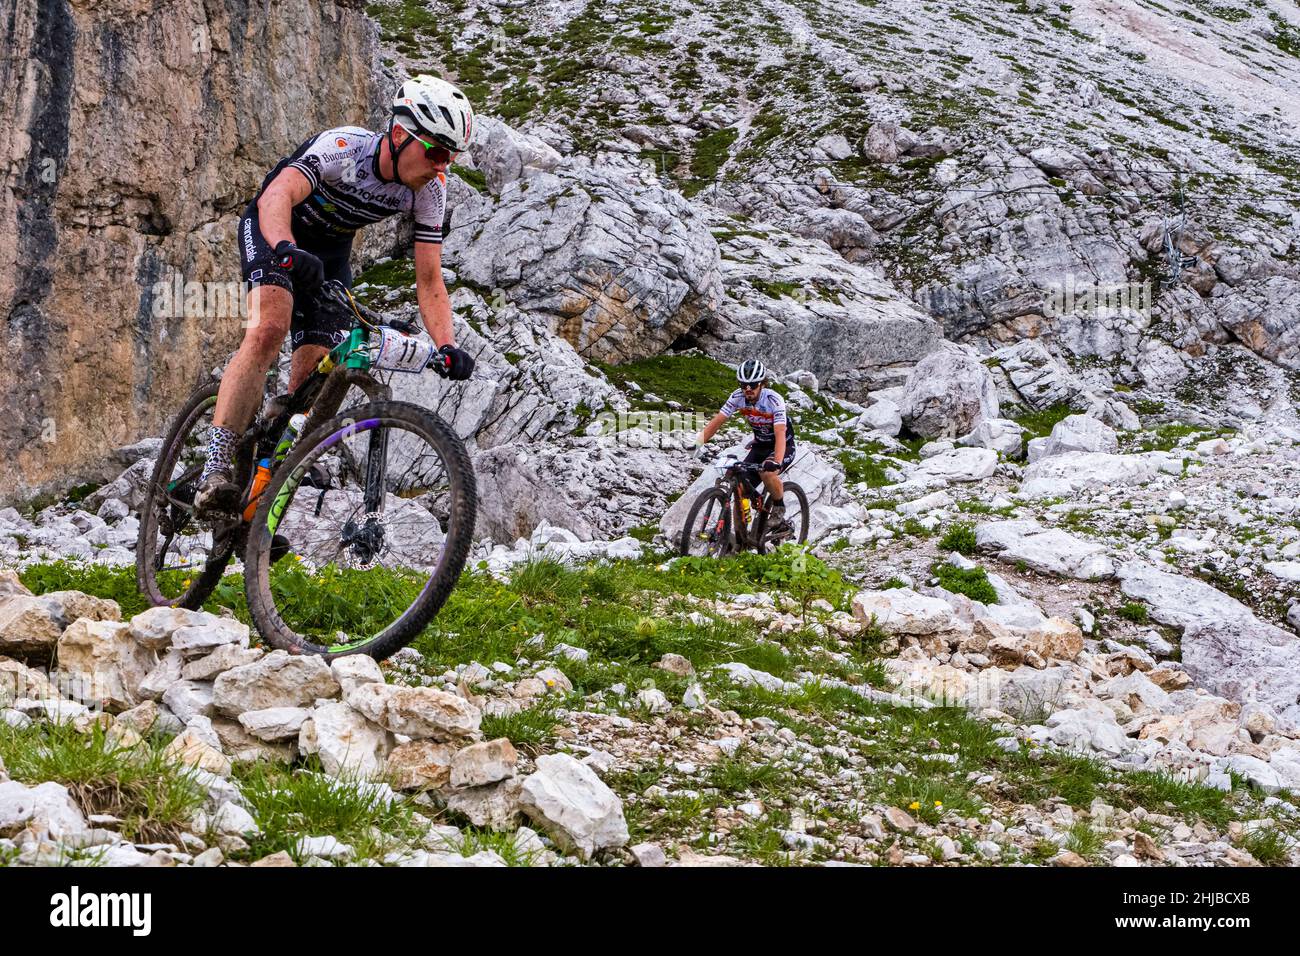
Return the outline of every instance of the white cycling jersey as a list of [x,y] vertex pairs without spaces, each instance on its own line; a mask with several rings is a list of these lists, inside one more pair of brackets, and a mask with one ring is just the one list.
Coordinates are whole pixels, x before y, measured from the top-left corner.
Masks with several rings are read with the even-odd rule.
[[778,424],[785,425],[787,443],[794,438],[793,424],[788,420],[785,402],[777,392],[769,388],[763,388],[752,403],[746,401],[742,388],[735,390],[721,409],[721,414],[729,417],[738,413],[744,416],[752,428],[757,442],[764,443],[774,442],[775,438],[774,426]]

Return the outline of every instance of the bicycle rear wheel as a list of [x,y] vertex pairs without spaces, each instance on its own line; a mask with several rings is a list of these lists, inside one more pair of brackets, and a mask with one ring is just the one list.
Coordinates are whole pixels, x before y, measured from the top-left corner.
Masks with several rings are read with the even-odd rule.
[[[249,609],[258,631],[270,645],[293,652],[338,656],[363,653],[382,660],[413,640],[439,610],[460,576],[471,545],[476,513],[475,479],[465,446],[447,424],[427,410],[409,403],[387,401],[365,404],[329,420],[298,441],[263,493],[249,533],[245,557],[245,586]],[[292,557],[275,565],[271,551],[273,535],[287,537]]]
[[806,494],[796,482],[785,481],[783,491],[783,500],[786,506],[786,527],[780,528],[768,525],[768,495],[764,500],[764,508],[760,513],[756,521],[755,536],[757,552],[761,554],[774,550],[784,543],[791,542],[802,544],[806,542],[809,528],[810,510]]
[[692,507],[679,539],[679,550],[682,555],[720,557],[733,551],[731,510],[729,497],[719,488],[711,488],[700,495]]
[[194,391],[171,424],[149,482],[141,509],[136,551],[137,586],[142,594],[155,606],[174,606],[197,610],[217,587],[235,549],[233,534],[217,538],[211,525],[194,521],[192,516],[194,496],[205,460],[219,383],[213,382]]

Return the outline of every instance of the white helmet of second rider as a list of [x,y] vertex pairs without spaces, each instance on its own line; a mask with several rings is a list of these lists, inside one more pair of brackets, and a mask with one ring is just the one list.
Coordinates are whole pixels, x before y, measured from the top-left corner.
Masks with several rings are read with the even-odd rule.
[[455,154],[469,148],[473,127],[473,110],[467,97],[455,86],[437,77],[425,74],[410,78],[402,86],[393,102],[393,120],[422,142],[440,144]]

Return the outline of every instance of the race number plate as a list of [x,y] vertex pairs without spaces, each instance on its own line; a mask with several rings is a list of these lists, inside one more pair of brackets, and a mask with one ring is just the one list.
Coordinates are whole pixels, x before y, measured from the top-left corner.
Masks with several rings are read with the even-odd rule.
[[378,369],[408,372],[419,372],[424,370],[435,352],[435,348],[432,342],[426,339],[405,335],[389,327],[380,327],[381,338],[378,352],[373,366]]

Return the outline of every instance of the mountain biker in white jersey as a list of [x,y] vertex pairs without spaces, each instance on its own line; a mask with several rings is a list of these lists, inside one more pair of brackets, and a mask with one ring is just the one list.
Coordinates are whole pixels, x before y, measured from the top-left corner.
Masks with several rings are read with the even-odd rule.
[[793,423],[789,421],[784,401],[778,393],[766,387],[768,371],[760,361],[751,359],[741,363],[737,370],[737,380],[740,385],[730,396],[722,408],[706,425],[696,439],[696,458],[703,458],[703,447],[732,415],[738,412],[746,418],[754,431],[754,439],[748,447],[745,463],[760,465],[760,477],[771,498],[771,522],[773,527],[781,527],[786,518],[783,497],[783,485],[780,475],[792,462],[796,453]]
[[195,511],[202,515],[230,514],[238,509],[242,490],[233,473],[232,455],[239,438],[248,427],[260,403],[266,375],[287,333],[292,333],[291,391],[303,382],[329,350],[347,336],[352,318],[318,308],[311,294],[324,280],[335,279],[351,287],[349,256],[356,229],[404,211],[414,218],[414,257],[418,304],[424,326],[438,347],[450,379],[469,379],[475,360],[454,344],[451,309],[440,269],[447,166],[471,143],[473,109],[462,91],[437,77],[422,75],[406,80],[394,100],[387,129],[379,134],[357,127],[338,127],[313,136],[270,172],[240,220],[238,237],[243,277],[249,284],[249,321],[240,348],[221,379],[207,459],[195,499]]

